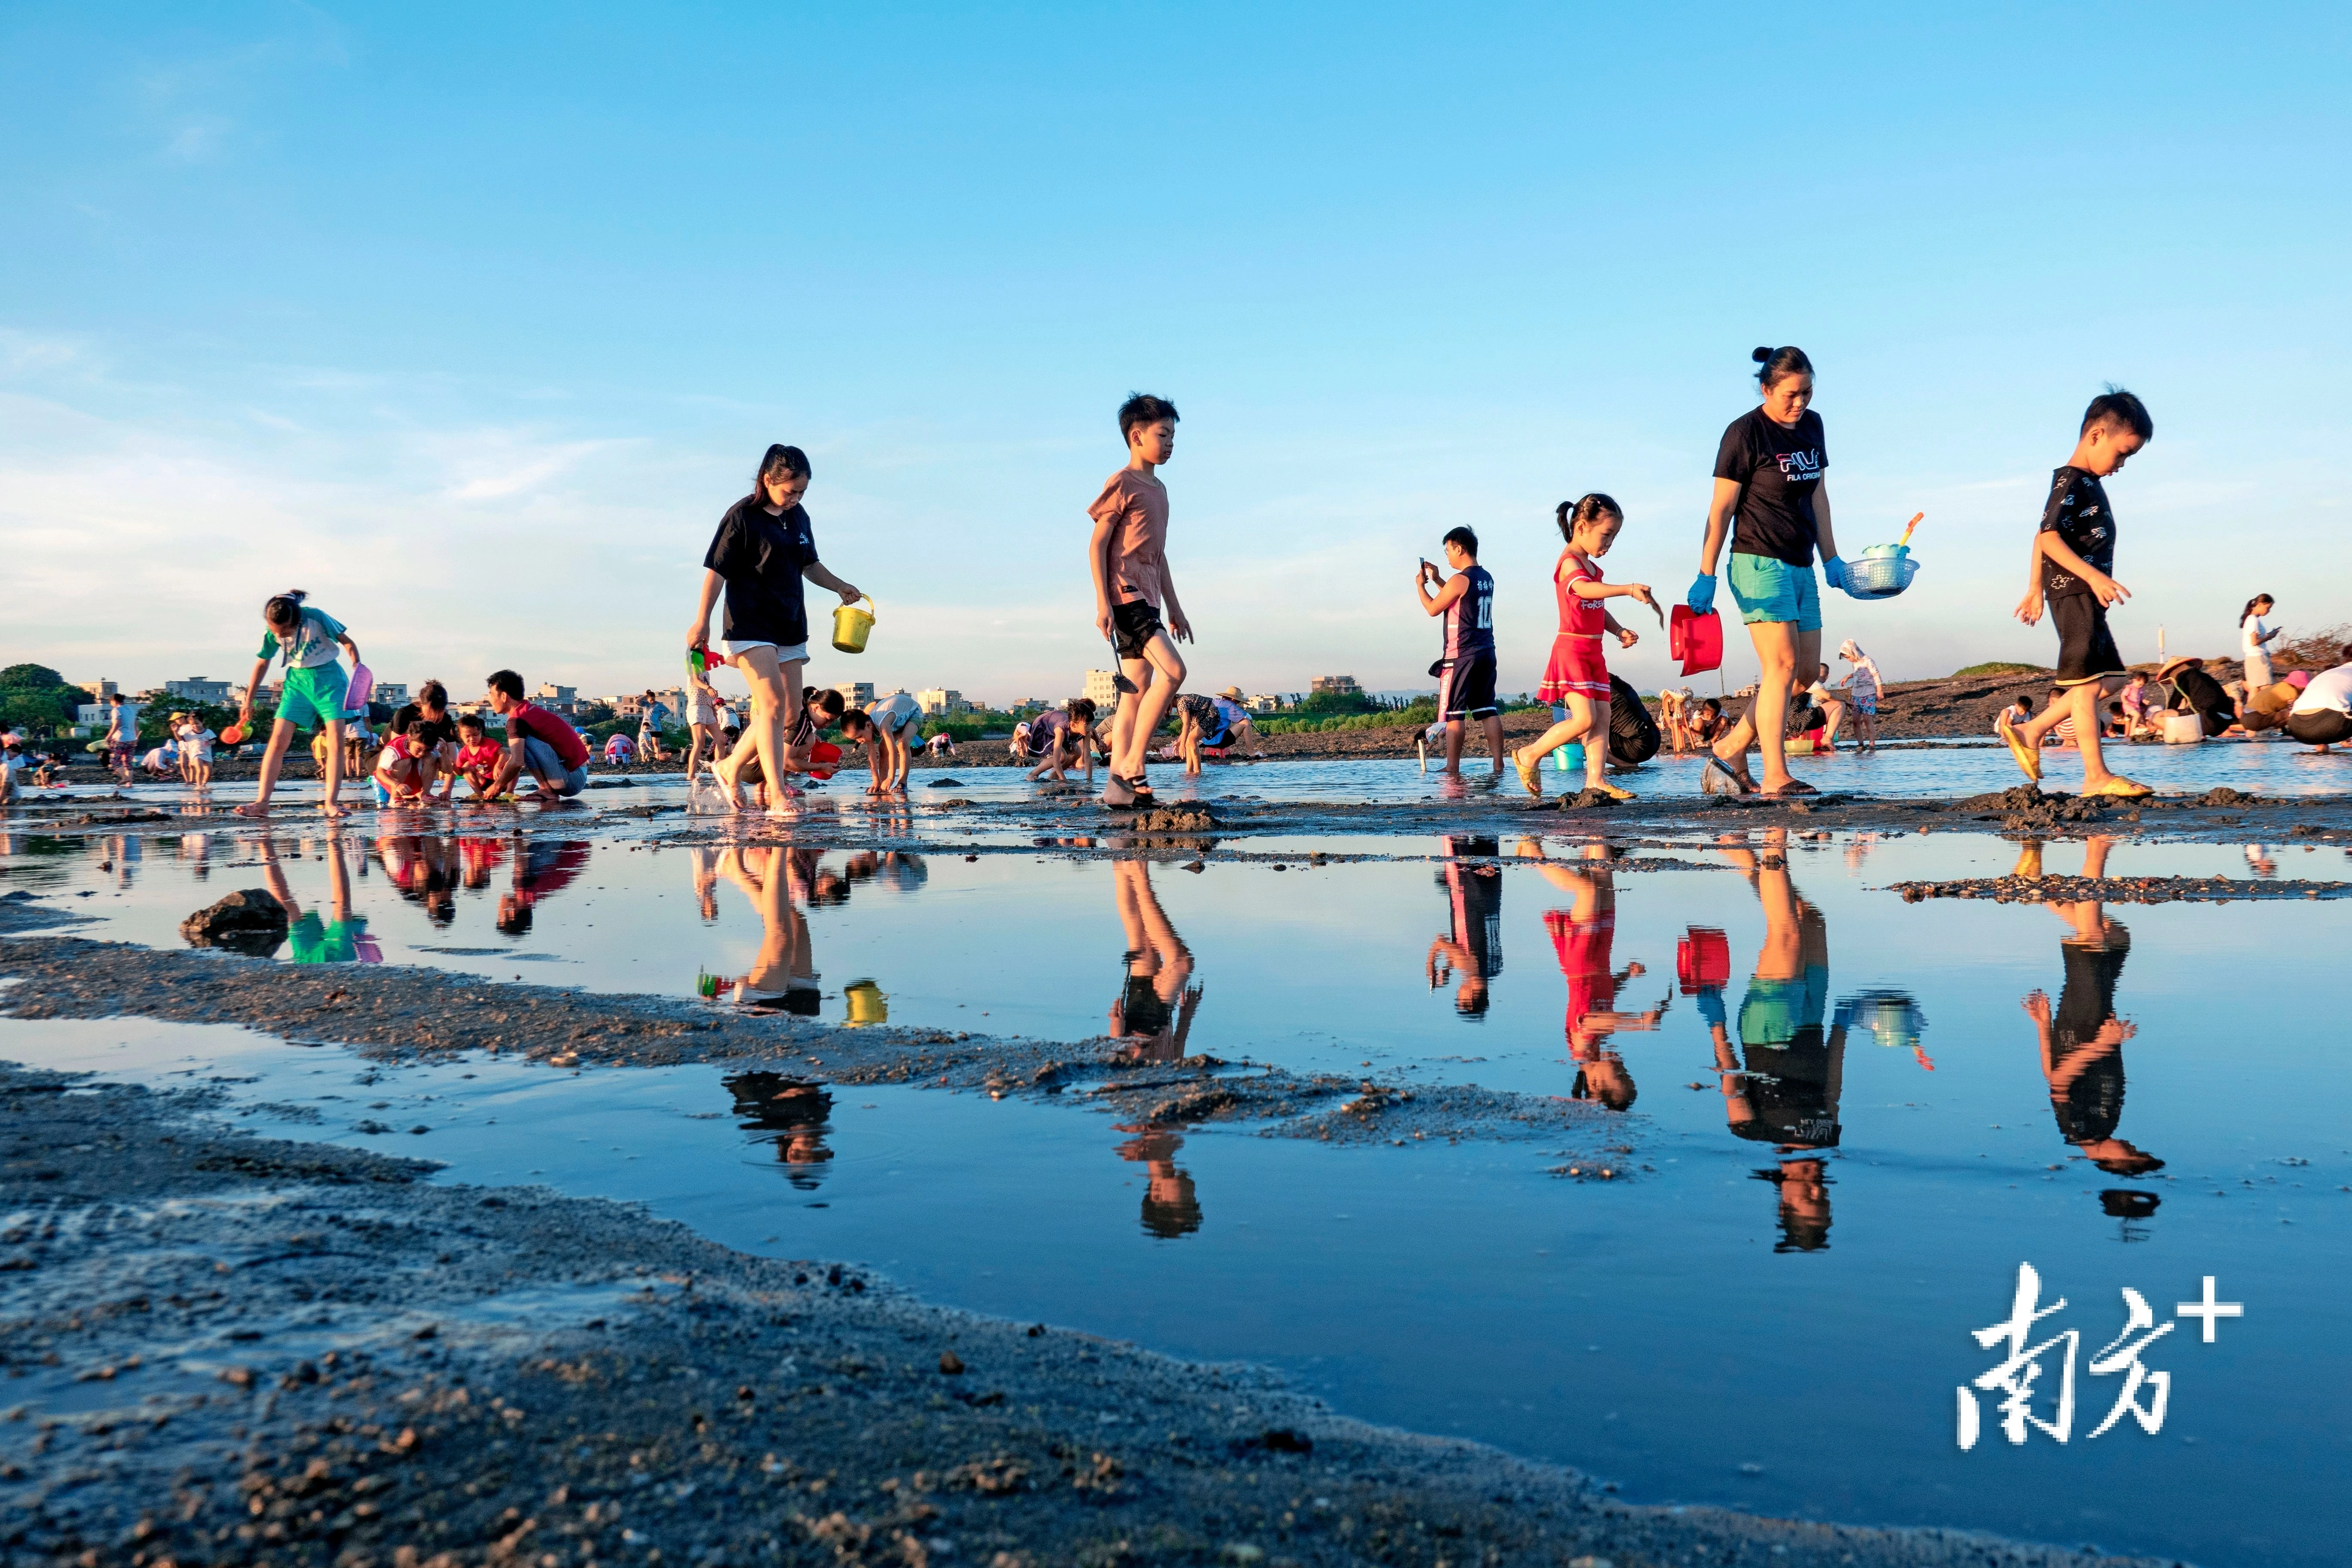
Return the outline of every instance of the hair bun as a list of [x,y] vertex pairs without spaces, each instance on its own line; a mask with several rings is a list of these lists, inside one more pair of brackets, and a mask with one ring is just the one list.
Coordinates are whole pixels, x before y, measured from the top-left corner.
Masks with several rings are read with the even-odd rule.
[[1768,363],[1772,357],[1775,351],[1768,346],[1760,346],[1751,350],[1751,361],[1759,364]]

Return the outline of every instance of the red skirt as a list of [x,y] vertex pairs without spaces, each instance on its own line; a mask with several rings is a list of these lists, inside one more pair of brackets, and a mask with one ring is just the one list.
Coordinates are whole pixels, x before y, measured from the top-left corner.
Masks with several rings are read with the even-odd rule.
[[1545,703],[1559,703],[1572,694],[1605,701],[1612,692],[1601,637],[1564,633],[1556,636],[1538,698]]

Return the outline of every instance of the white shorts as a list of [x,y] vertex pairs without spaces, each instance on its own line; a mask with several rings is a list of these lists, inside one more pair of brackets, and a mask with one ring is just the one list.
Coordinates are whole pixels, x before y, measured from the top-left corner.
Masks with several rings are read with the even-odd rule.
[[795,662],[807,663],[809,656],[806,643],[786,647],[763,640],[740,641],[730,640],[725,644],[730,658],[735,658],[751,649],[762,647],[773,649],[780,666]]

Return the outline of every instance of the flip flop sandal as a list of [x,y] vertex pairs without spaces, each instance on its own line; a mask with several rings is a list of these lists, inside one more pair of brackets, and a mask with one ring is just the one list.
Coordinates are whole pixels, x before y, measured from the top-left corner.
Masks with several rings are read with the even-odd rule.
[[1606,782],[1602,782],[1591,787],[1616,801],[1623,802],[1636,800],[1637,796],[1631,791]]
[[2026,742],[2011,721],[2004,718],[1996,723],[1997,735],[2004,742],[2014,760],[2030,781],[2039,784],[2042,778],[2041,764],[2038,750]]
[[1531,765],[1525,752],[1512,752],[1512,759],[1521,783],[1529,795],[1538,800],[1543,799],[1543,791],[1538,774],[1540,757]]
[[1816,787],[1801,780],[1791,780],[1790,784],[1779,789],[1759,792],[1765,799],[1783,799],[1814,795],[1821,793]]
[[2087,796],[2096,796],[2137,799],[2151,795],[2156,793],[2152,787],[2119,775],[2114,775],[2095,788],[2087,789],[2083,793]]

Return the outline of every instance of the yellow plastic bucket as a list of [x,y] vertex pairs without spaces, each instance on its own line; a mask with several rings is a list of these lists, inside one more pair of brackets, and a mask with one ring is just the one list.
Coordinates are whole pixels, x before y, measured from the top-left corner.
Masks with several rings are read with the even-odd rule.
[[865,650],[876,617],[872,610],[873,602],[869,595],[862,602],[870,608],[860,609],[856,604],[845,604],[835,609],[832,645],[837,651],[857,655]]
[[853,1026],[883,1024],[888,1021],[887,998],[874,981],[867,979],[856,982],[844,988],[848,1008],[847,1024]]

